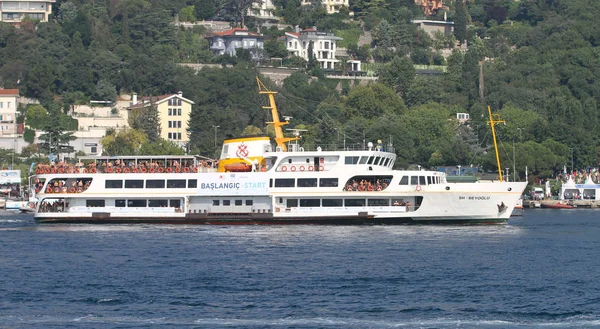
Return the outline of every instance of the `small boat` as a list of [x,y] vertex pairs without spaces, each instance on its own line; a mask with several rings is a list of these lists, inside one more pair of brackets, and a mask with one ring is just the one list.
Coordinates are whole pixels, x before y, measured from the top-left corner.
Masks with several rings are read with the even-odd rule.
[[562,201],[558,201],[554,202],[553,201],[547,202],[542,202],[541,204],[541,208],[554,209],[570,209],[574,208],[574,206],[571,202],[567,202],[560,200]]

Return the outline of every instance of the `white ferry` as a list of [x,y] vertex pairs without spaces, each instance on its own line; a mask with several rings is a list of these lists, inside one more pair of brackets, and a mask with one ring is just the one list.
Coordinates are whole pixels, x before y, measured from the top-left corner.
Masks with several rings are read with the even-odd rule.
[[75,166],[38,166],[35,178],[38,203],[34,218],[40,223],[155,223],[188,224],[384,224],[411,223],[503,223],[507,221],[526,186],[526,182],[504,182],[501,175],[499,181],[464,183],[447,182],[445,173],[425,170],[392,170],[396,157],[390,145],[372,144],[365,150],[345,150],[341,151],[305,150],[297,144],[297,137],[284,137],[282,128],[288,121],[280,121],[274,99],[275,92],[269,91],[259,82],[261,93],[269,96],[270,103],[276,135],[274,146],[268,136],[243,137],[224,141],[218,166],[209,166],[206,161],[194,156],[157,156],[80,158],[81,163]]

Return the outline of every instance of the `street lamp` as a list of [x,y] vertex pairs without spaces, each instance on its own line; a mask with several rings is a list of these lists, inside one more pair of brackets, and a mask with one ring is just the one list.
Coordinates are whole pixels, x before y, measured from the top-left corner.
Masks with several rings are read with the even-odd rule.
[[213,125],[214,129],[215,129],[214,142],[214,146],[216,149],[217,145],[217,133],[219,127],[221,127],[217,125]]
[[456,166],[458,167],[458,176],[461,176],[461,165]]

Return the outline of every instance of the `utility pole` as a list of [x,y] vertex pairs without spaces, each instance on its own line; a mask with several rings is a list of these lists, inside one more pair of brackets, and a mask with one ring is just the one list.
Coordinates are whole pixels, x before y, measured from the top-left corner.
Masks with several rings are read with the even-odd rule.
[[214,142],[214,146],[216,149],[217,145],[217,133],[219,127],[221,127],[217,125],[213,125],[214,129],[215,129]]

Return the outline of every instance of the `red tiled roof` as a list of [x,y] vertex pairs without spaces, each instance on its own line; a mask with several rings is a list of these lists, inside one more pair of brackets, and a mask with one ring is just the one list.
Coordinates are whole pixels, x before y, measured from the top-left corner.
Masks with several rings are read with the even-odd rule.
[[221,32],[213,32],[212,35],[215,36],[231,36],[236,35],[236,32],[242,32],[247,33],[248,36],[262,36],[261,34],[250,32],[246,29],[240,28],[235,28]]
[[13,95],[18,96],[19,94],[19,90],[17,89],[0,89],[0,95]]

